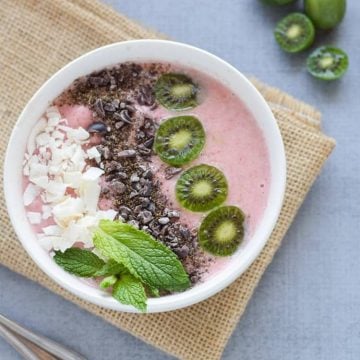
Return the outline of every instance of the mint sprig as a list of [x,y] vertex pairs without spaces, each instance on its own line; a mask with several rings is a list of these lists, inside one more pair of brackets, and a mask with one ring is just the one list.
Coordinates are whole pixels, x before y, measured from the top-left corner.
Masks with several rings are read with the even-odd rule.
[[190,286],[189,278],[182,265],[175,254],[165,246],[154,239],[151,235],[132,226],[118,221],[101,220],[99,224],[99,229],[95,232],[93,240],[95,247],[106,256],[124,265],[132,275],[152,288],[173,291],[182,291]]
[[66,271],[74,275],[81,277],[92,277],[105,266],[105,262],[96,255],[89,250],[82,249],[78,248],[71,248],[63,252],[59,251],[55,251],[54,261]]
[[131,305],[143,312],[146,312],[146,302],[147,298],[145,288],[154,296],[159,296],[159,290],[178,291],[184,290],[190,286],[189,278],[177,256],[170,250],[147,233],[127,224],[117,221],[101,220],[93,236],[94,247],[110,259],[106,262],[89,250],[77,248],[68,249],[64,252],[56,251],[54,258],[57,264],[70,273],[80,277],[104,277],[99,286],[103,288],[113,287],[112,296],[122,304]]

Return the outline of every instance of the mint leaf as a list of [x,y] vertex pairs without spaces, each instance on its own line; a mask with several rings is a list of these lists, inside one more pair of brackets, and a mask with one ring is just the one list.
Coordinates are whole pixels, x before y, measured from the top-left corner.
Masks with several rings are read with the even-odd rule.
[[147,298],[145,292],[145,290],[140,280],[137,279],[133,276],[129,274],[121,275],[121,278],[114,284],[112,296],[118,301],[123,304],[131,305],[143,312],[146,312],[147,306],[146,302]]
[[105,277],[101,282],[99,285],[100,287],[104,289],[114,285],[118,279],[115,275],[110,275],[112,276]]
[[127,272],[127,270],[125,266],[121,264],[120,264],[112,259],[110,259],[101,269],[94,274],[94,276],[108,276],[120,274],[123,272]]
[[104,255],[120,263],[124,264],[131,274],[152,288],[169,290],[170,291],[179,291],[188,288],[190,285],[189,279],[181,263],[173,252],[156,240],[149,234],[134,227],[117,221],[101,220],[99,224],[100,229],[95,232],[93,241],[96,248],[101,251]]
[[105,265],[105,262],[92,252],[88,250],[77,248],[71,248],[63,252],[59,251],[55,251],[54,261],[66,271],[77,276],[82,277],[91,277]]

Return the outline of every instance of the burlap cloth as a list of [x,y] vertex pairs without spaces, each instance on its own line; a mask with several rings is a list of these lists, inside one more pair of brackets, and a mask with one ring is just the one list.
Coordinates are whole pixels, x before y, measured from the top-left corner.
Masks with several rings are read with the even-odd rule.
[[[118,313],[84,302],[58,286],[36,267],[23,250],[16,238],[8,218],[2,194],[0,213],[1,228],[0,251],[0,262],[9,268],[35,281],[117,326],[181,359],[209,360],[220,358],[223,350],[262,275],[272,259],[303,200],[335,144],[333,140],[323,135],[320,129],[320,112],[280,91],[253,80],[256,85],[270,104],[280,127],[286,149],[288,178],[285,202],[277,226],[263,251],[247,272],[233,284],[219,294],[204,302],[189,308],[169,313],[143,315]],[[0,12],[0,122],[2,126],[0,145],[0,154],[2,162],[9,135],[19,113],[36,89],[52,74],[69,61],[92,49],[105,44],[135,38],[154,38],[159,36],[102,5],[90,0],[77,0],[73,1],[1,0]]]

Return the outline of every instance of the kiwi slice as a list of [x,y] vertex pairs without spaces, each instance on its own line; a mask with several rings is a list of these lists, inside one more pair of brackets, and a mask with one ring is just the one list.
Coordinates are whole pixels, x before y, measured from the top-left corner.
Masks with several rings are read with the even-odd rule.
[[237,206],[222,206],[210,212],[202,222],[198,232],[198,236],[200,245],[205,251],[217,256],[227,256],[231,255],[236,251],[244,236],[244,227],[243,225],[245,217],[243,212]]
[[315,30],[313,25],[310,19],[305,15],[301,13],[292,13],[285,17],[277,23],[276,27],[274,32],[275,38],[278,43],[283,50],[290,53],[294,53],[299,52],[309,47],[313,43],[315,35]]
[[173,73],[162,74],[155,84],[155,95],[157,100],[165,107],[172,110],[183,110],[192,108],[197,105],[197,99],[198,87],[192,82],[191,78],[183,74]]
[[215,167],[205,164],[195,166],[183,172],[179,178],[176,185],[176,195],[177,199],[182,206],[187,209],[196,212],[205,212],[223,203],[227,197],[228,191],[228,186],[227,181],[223,173]]
[[322,46],[317,49],[308,57],[307,62],[307,68],[311,75],[317,78],[324,80],[334,80],[339,78],[344,75],[348,68],[349,63],[348,56],[344,51],[338,48],[327,46]]
[[163,161],[173,166],[180,166],[189,162],[197,158],[204,146],[205,142],[205,131],[200,121],[195,116],[184,116],[172,117],[161,123],[155,137],[154,146],[155,151]]

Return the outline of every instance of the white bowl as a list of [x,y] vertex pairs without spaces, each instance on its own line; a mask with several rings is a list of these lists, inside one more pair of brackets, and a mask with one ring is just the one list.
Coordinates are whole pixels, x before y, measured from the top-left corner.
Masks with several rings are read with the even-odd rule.
[[27,219],[22,198],[22,164],[28,135],[35,123],[54,99],[77,78],[116,63],[128,61],[158,61],[182,64],[209,74],[219,80],[239,96],[253,115],[264,135],[270,155],[271,179],[268,202],[262,219],[253,235],[231,259],[228,265],[221,271],[201,284],[181,293],[148,300],[148,312],[165,312],[185,307],[199,302],[208,298],[228,286],[246,270],[260,253],[269,237],[278,218],[283,201],[286,181],[286,164],[283,143],[277,124],[269,107],[259,92],[239,71],[221,59],[201,49],[180,43],[160,40],[137,40],[112,44],[92,51],[71,62],[56,73],[35,93],[22,112],[13,130],[7,149],[4,168],[4,187],[7,206],[12,223],[23,247],[41,269],[51,278],[64,288],[85,300],[103,307],[126,312],[137,312],[133,307],[122,305],[105,292],[90,286],[61,269],[40,246]]

